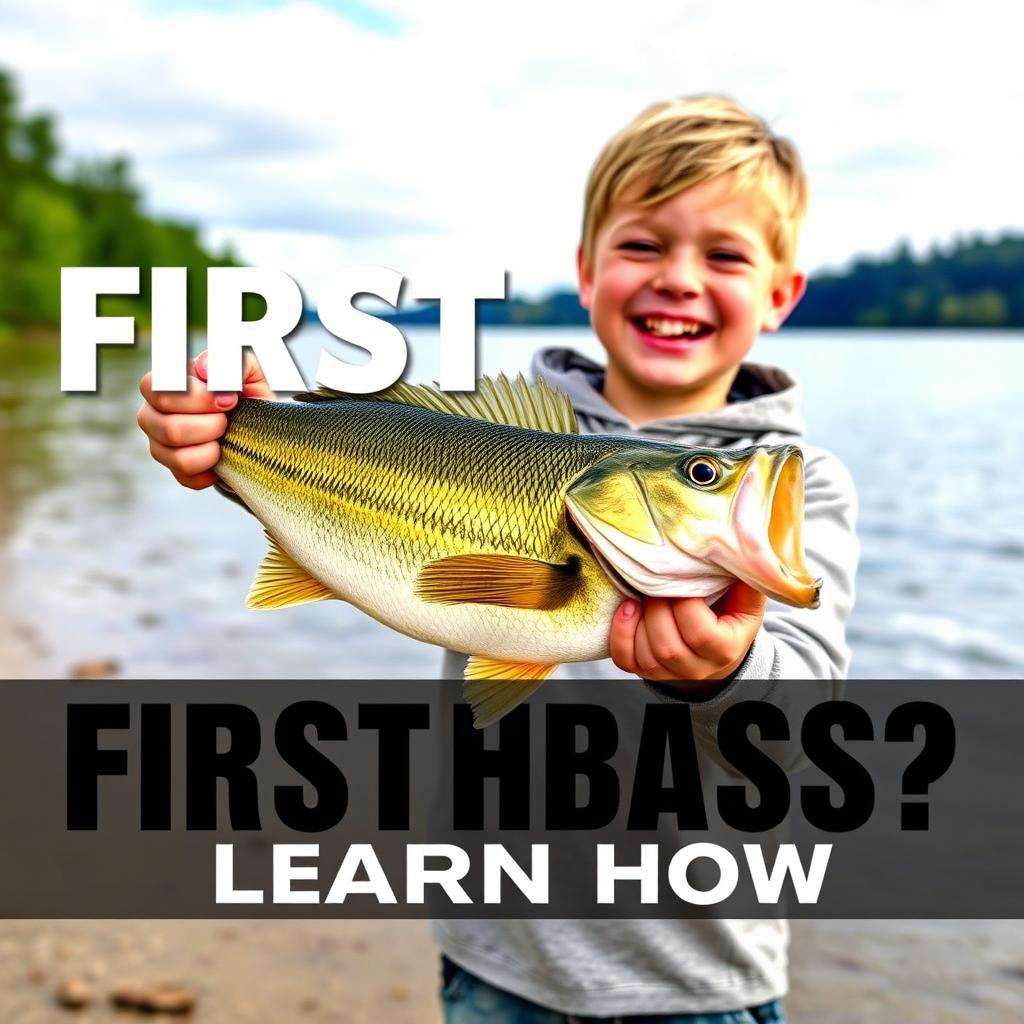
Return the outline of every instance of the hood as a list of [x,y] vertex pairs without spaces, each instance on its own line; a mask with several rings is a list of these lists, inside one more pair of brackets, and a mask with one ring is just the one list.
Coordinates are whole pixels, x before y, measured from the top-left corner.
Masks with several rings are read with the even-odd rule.
[[542,376],[548,384],[567,393],[576,411],[581,430],[587,433],[626,433],[655,440],[719,447],[730,447],[763,442],[765,435],[773,435],[772,440],[783,442],[801,438],[805,432],[805,422],[799,410],[799,386],[786,372],[778,368],[752,363],[742,363],[730,391],[727,405],[720,409],[654,421],[637,428],[607,402],[601,393],[605,368],[570,348],[550,347],[536,352],[531,369],[532,376]]

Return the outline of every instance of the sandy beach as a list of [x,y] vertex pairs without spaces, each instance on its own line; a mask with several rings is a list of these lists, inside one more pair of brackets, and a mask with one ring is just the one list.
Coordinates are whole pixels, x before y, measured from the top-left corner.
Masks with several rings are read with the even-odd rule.
[[[354,1024],[384,1021],[393,1024],[439,1024],[441,1016],[436,994],[438,977],[436,952],[423,921],[46,921],[12,921],[0,929],[0,1012],[9,1022],[128,1021],[140,1015],[114,1009],[108,995],[125,982],[171,982],[184,984],[195,993],[196,1007],[189,1018],[200,1024],[270,1024],[284,1020]],[[867,1022],[920,1022],[924,1024],[999,1024],[1024,1018],[1024,930],[1018,922],[850,922],[795,922],[791,992],[786,1005],[791,1024],[863,1024]],[[92,998],[87,1008],[71,1011],[58,1005],[57,991],[69,978],[81,983]]]

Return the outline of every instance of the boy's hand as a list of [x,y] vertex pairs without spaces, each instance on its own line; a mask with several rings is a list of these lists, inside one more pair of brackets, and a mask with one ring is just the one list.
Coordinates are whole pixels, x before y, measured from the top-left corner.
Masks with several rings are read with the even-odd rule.
[[[763,621],[766,597],[738,579],[714,606],[709,606],[703,598],[646,598],[642,605],[633,599],[623,602],[614,615],[610,637],[610,656],[619,668],[651,681],[675,683],[687,680],[717,681],[727,679],[742,663]],[[705,699],[719,688],[682,686]]]
[[[137,417],[139,425],[149,438],[151,456],[170,470],[178,482],[193,489],[202,489],[215,483],[217,478],[212,470],[220,458],[220,439],[227,427],[227,412],[237,404],[237,393],[215,393],[207,391],[207,354],[204,350],[191,365],[187,392],[153,392],[151,374],[147,373],[140,382],[140,392],[145,400]],[[270,399],[274,397],[255,358],[246,352],[243,370],[243,394],[247,397]]]

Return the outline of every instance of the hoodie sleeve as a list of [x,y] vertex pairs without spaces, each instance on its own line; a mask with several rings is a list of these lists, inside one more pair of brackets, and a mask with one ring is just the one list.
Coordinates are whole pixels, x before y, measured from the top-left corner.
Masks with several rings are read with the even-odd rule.
[[[859,545],[854,531],[857,511],[856,493],[851,476],[837,457],[821,449],[808,449],[805,454],[805,512],[804,541],[807,563],[813,574],[822,577],[821,603],[818,609],[798,609],[770,601],[763,623],[747,656],[728,685],[707,701],[690,701],[692,722],[697,730],[713,734],[719,717],[728,706],[742,700],[768,700],[785,708],[792,723],[800,721],[804,707],[839,696],[849,667],[850,653],[845,634],[846,622],[852,606]],[[680,688],[649,683],[662,699],[682,700]],[[780,750],[773,753],[785,768],[796,768],[796,752]],[[785,686],[789,680],[815,681],[811,685]]]

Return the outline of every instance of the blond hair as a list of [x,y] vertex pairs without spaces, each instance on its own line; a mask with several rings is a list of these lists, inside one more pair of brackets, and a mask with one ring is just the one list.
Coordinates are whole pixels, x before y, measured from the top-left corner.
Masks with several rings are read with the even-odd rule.
[[808,186],[796,146],[788,139],[773,134],[765,121],[725,96],[702,94],[661,102],[648,107],[608,141],[592,167],[586,190],[581,243],[585,260],[593,266],[596,237],[613,206],[628,193],[640,191],[629,200],[650,207],[704,182],[728,174],[734,174],[734,191],[747,189],[759,192],[769,201],[775,215],[767,240],[775,258],[785,272],[791,272],[795,261],[797,235],[807,207]]

